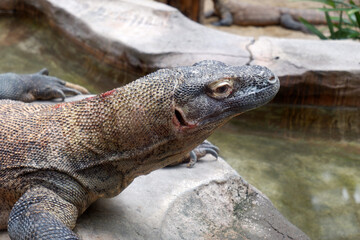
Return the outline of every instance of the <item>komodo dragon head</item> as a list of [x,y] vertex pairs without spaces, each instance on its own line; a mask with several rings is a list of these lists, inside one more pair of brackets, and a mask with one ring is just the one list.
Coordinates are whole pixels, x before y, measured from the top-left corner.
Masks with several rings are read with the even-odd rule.
[[177,131],[177,138],[183,139],[181,142],[190,146],[199,144],[213,132],[217,128],[222,125],[230,119],[244,112],[263,105],[272,100],[278,91],[280,86],[279,80],[268,68],[260,66],[230,66],[218,61],[202,61],[190,67],[179,67],[171,70],[179,74],[175,87],[173,101],[173,126]]
[[174,125],[181,131],[214,127],[220,126],[224,122],[237,115],[265,104],[274,98],[279,89],[279,80],[270,70],[265,67],[259,66],[229,66],[221,62],[215,61],[202,61],[190,67],[181,67],[174,69],[185,76],[179,79],[174,95]]
[[[118,105],[126,101],[126,106],[121,106],[121,111],[118,111],[117,115],[120,132],[110,134],[112,140],[121,135],[121,148],[131,151],[130,155],[134,155],[133,150],[137,145],[137,156],[141,159],[141,164],[135,176],[149,172],[153,170],[176,162],[205,140],[213,131],[231,118],[251,109],[258,107],[270,101],[277,93],[280,85],[277,77],[266,67],[258,66],[230,66],[218,61],[207,61],[198,62],[192,66],[178,67],[170,69],[162,69],[137,80],[121,88],[114,90],[117,94],[107,93],[103,95],[114,95]],[[125,142],[123,136],[127,136]]]

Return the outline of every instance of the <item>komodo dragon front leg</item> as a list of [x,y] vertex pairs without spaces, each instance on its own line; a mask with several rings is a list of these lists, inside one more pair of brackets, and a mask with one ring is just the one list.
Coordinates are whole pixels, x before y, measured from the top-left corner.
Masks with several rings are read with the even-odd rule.
[[0,99],[6,99],[17,100],[25,102],[31,102],[37,100],[48,100],[58,98],[64,99],[66,95],[72,95],[85,94],[89,93],[84,87],[64,81],[55,77],[49,76],[48,70],[44,68],[37,73],[31,74],[20,74],[10,73],[0,74]]
[[67,239],[79,239],[70,229],[74,228],[78,214],[77,208],[72,204],[66,201],[54,192],[44,187],[40,186],[29,189],[15,204],[10,214],[8,228],[11,239]]

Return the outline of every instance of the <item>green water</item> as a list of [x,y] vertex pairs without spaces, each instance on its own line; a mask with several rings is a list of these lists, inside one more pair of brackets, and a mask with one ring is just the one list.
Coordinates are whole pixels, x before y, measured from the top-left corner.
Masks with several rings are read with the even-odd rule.
[[222,156],[250,183],[256,187],[271,199],[275,206],[293,223],[314,239],[336,240],[341,239],[360,239],[360,109],[354,108],[328,108],[295,106],[268,105],[256,110],[248,112],[235,119],[214,134],[210,139],[214,143],[220,147]]
[[[255,186],[268,196],[279,210],[292,222],[314,239],[360,239],[360,110],[353,108],[322,108],[269,105],[256,110],[246,113],[232,121],[214,134],[210,140],[220,147],[222,156],[250,183]],[[50,74],[71,82],[83,85],[94,93],[102,92],[119,86],[136,78],[136,74],[122,72],[94,58],[43,23],[41,18],[25,18],[0,16],[0,72],[32,73],[46,67],[50,70]]]
[[27,73],[31,73],[36,72],[45,67],[49,70],[50,74],[64,80],[86,86],[91,93],[99,93],[118,87],[139,77],[140,75],[117,70],[116,68],[95,59],[92,55],[88,54],[59,33],[50,28],[41,17],[22,17],[18,16],[14,17],[0,15],[0,73],[6,72]]

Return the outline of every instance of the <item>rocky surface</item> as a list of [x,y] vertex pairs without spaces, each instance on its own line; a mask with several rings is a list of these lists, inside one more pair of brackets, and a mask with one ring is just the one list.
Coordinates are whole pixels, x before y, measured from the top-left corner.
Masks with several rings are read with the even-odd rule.
[[122,193],[117,198],[106,200],[100,200],[93,206],[80,218],[76,231],[86,239],[96,239],[106,235],[110,239],[241,239],[282,239],[283,237],[291,239],[309,239],[302,232],[286,220],[273,206],[268,199],[257,190],[246,182],[223,160],[215,161],[208,159],[201,162],[193,169],[188,169],[183,165],[158,170],[146,176],[139,177]]
[[278,75],[281,81],[281,87],[275,101],[281,103],[321,105],[330,106],[345,106],[360,107],[360,42],[346,40],[328,41],[310,40],[271,38],[272,37],[261,37],[250,46],[249,49],[252,55],[252,60],[250,64],[257,64],[267,66]]
[[[252,38],[237,36],[206,28],[186,18],[176,9],[160,3],[144,0],[133,1],[129,0],[120,0],[116,1],[106,0],[64,0],[60,1],[54,0],[20,0],[12,7],[20,11],[26,11],[35,14],[39,12],[45,15],[51,25],[65,34],[76,43],[81,45],[102,60],[128,70],[134,70],[146,73],[158,68],[181,65],[187,65],[191,62],[195,62],[205,59],[213,58],[234,64],[241,65],[247,63],[250,55],[245,47],[251,42]],[[12,4],[0,3],[0,8],[8,8]]]
[[189,65],[202,59],[214,59],[237,65],[248,64],[261,64],[269,67],[281,78],[282,90],[275,100],[284,103],[292,103],[346,106],[359,107],[359,78],[360,56],[360,42],[350,41],[330,41],[264,38],[255,39],[251,37],[243,37],[210,29],[187,19],[175,9],[157,2],[145,0],[132,1],[128,0],[95,0],[91,1],[83,0],[16,0],[6,0],[0,2],[0,9],[21,11],[36,14],[42,13],[53,27],[60,31],[102,61],[122,69],[145,74],[158,68],[182,65]]
[[[309,239],[306,235],[284,218],[274,207],[268,198],[246,182],[222,159],[216,161],[210,157],[196,164],[194,168],[190,169],[183,165],[161,169],[144,176],[139,177],[117,197],[110,199],[101,199],[94,204],[79,218],[75,231],[84,239],[162,239],[166,240],[177,239],[284,239]],[[0,232],[0,240],[8,239],[7,232]]]

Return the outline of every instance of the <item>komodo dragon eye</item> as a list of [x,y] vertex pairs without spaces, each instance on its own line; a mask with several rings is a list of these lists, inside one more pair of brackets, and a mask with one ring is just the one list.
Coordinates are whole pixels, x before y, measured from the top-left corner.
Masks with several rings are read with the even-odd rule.
[[207,87],[207,94],[211,97],[217,99],[223,99],[227,97],[232,93],[233,89],[233,81],[230,79],[222,79],[215,82],[210,83]]

